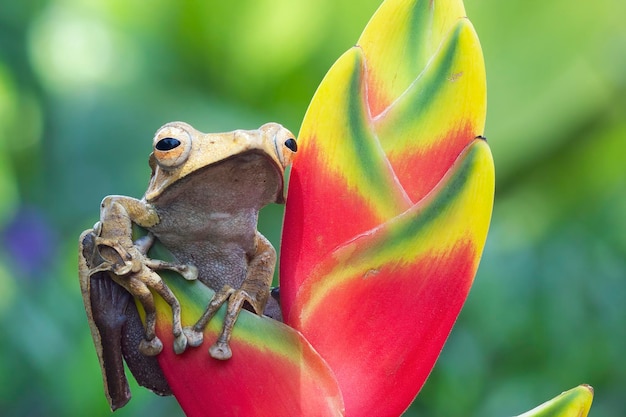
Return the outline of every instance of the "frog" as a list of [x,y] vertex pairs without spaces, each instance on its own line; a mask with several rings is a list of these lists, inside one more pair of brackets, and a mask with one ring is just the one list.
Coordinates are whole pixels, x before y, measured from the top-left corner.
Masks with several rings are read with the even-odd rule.
[[[279,298],[269,295],[276,262],[276,251],[268,240],[257,229],[259,210],[269,203],[285,203],[285,173],[297,150],[297,142],[294,135],[280,124],[268,123],[255,130],[238,130],[222,133],[202,133],[185,122],[170,122],[159,128],[153,138],[153,150],[149,157],[151,174],[147,189],[141,199],[119,195],[106,196],[101,203],[99,220],[94,227],[83,232],[79,239],[79,278],[84,304],[102,372],[106,395],[112,410],[121,407],[131,398],[121,358],[126,361],[137,382],[160,395],[171,395],[170,389],[155,358],[164,348],[155,333],[154,302],[151,289],[168,303],[173,313],[174,351],[179,355],[190,347],[198,347],[204,342],[204,329],[223,304],[227,305],[223,326],[216,340],[209,348],[209,356],[217,360],[229,360],[233,355],[229,342],[239,314],[242,309],[280,319]],[[156,272],[163,269],[173,270],[187,280],[197,280],[215,291],[204,312],[191,326],[182,327],[179,302]],[[147,253],[157,239],[174,256],[174,263],[150,258]],[[146,230],[146,235],[133,241],[132,233],[134,225]],[[133,298],[137,299],[146,313],[145,324],[141,321]]]

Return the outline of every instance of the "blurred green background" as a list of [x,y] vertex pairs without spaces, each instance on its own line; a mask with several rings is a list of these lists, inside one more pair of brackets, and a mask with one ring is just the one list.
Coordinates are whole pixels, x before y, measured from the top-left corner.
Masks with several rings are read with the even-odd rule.
[[[4,416],[110,416],[101,385],[101,378],[81,302],[76,272],[77,236],[97,220],[99,201],[107,194],[143,195],[150,174],[147,162],[153,132],[166,121],[185,120],[204,132],[257,127],[267,121],[278,121],[296,132],[316,85],[336,58],[354,43],[380,0],[245,0],[234,2],[157,0],[149,2],[134,0],[28,0],[0,5],[0,285],[0,413]],[[497,196],[491,231],[476,283],[437,366],[407,416],[504,416],[520,413],[580,383],[589,383],[597,390],[591,416],[626,416],[626,24],[626,3],[620,0],[527,2],[520,0],[465,0],[467,11],[481,38],[487,65],[489,94],[487,131],[497,166]],[[133,400],[116,416],[182,416],[173,398],[160,398],[133,385]],[[261,230],[278,243],[281,208],[271,207],[263,214]]]

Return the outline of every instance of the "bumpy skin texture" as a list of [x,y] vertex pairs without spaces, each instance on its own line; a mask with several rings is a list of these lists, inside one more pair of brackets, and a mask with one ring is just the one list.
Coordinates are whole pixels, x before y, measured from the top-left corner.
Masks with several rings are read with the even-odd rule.
[[[164,126],[155,135],[150,162],[152,174],[148,190],[141,200],[124,196],[108,196],[102,201],[100,222],[82,234],[79,243],[79,276],[86,310],[103,373],[105,392],[113,410],[122,406],[131,398],[123,370],[122,355],[139,383],[164,396],[171,391],[152,357],[164,349],[154,330],[156,318],[152,290],[167,301],[173,310],[174,351],[181,354],[187,347],[201,345],[204,328],[223,303],[229,304],[223,330],[209,351],[214,358],[225,360],[232,356],[228,342],[240,310],[245,307],[261,315],[270,299],[268,311],[271,317],[281,318],[277,300],[268,296],[276,260],[276,251],[257,230],[258,210],[272,202],[283,203],[284,169],[289,163],[296,146],[291,133],[278,124],[269,123],[254,131],[237,131],[219,134],[203,134],[185,123],[175,122]],[[173,269],[187,279],[198,279],[217,293],[195,325],[182,331],[179,302],[154,270]],[[146,253],[156,238],[175,256],[176,264],[148,258]],[[150,234],[139,241],[132,242],[132,224],[146,228]],[[132,295],[137,299],[146,313],[146,325],[141,324]]]

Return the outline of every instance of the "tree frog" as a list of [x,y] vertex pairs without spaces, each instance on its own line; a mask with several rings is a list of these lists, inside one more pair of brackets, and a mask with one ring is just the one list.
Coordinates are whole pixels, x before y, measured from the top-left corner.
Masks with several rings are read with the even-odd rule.
[[[154,332],[156,318],[151,289],[168,302],[173,312],[174,351],[181,353],[189,346],[200,346],[204,328],[223,303],[227,303],[227,312],[221,334],[208,351],[213,358],[224,360],[231,358],[229,342],[232,330],[241,309],[245,306],[261,315],[268,303],[270,286],[276,262],[276,252],[267,239],[257,231],[258,212],[265,204],[284,202],[284,173],[298,147],[293,134],[279,124],[269,123],[251,131],[239,130],[225,133],[203,134],[184,122],[172,122],[161,127],[155,134],[149,161],[152,172],[148,188],[142,199],[114,195],[105,197],[101,205],[100,221],[81,235],[79,245],[79,271],[81,288],[92,334],[102,369],[106,394],[112,409],[123,406],[130,398],[122,361],[123,356],[139,383],[163,395],[169,394],[169,388],[154,357],[164,347]],[[178,300],[156,273],[157,269],[172,269],[187,279],[197,279],[217,292],[193,327],[182,329]],[[148,258],[147,253],[154,240],[158,239],[177,259],[172,263]],[[133,223],[148,230],[148,235],[134,242],[131,236]],[[146,325],[142,325],[130,295],[138,299],[146,313]]]

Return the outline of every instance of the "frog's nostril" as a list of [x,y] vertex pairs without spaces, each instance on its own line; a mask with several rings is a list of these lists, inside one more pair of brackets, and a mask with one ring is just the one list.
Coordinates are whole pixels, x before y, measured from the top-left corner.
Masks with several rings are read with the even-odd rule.
[[295,152],[297,151],[297,143],[294,138],[290,138],[286,140],[284,144],[288,148],[292,151]]
[[160,140],[156,143],[155,148],[160,151],[168,151],[177,147],[182,143],[177,139],[169,137]]

